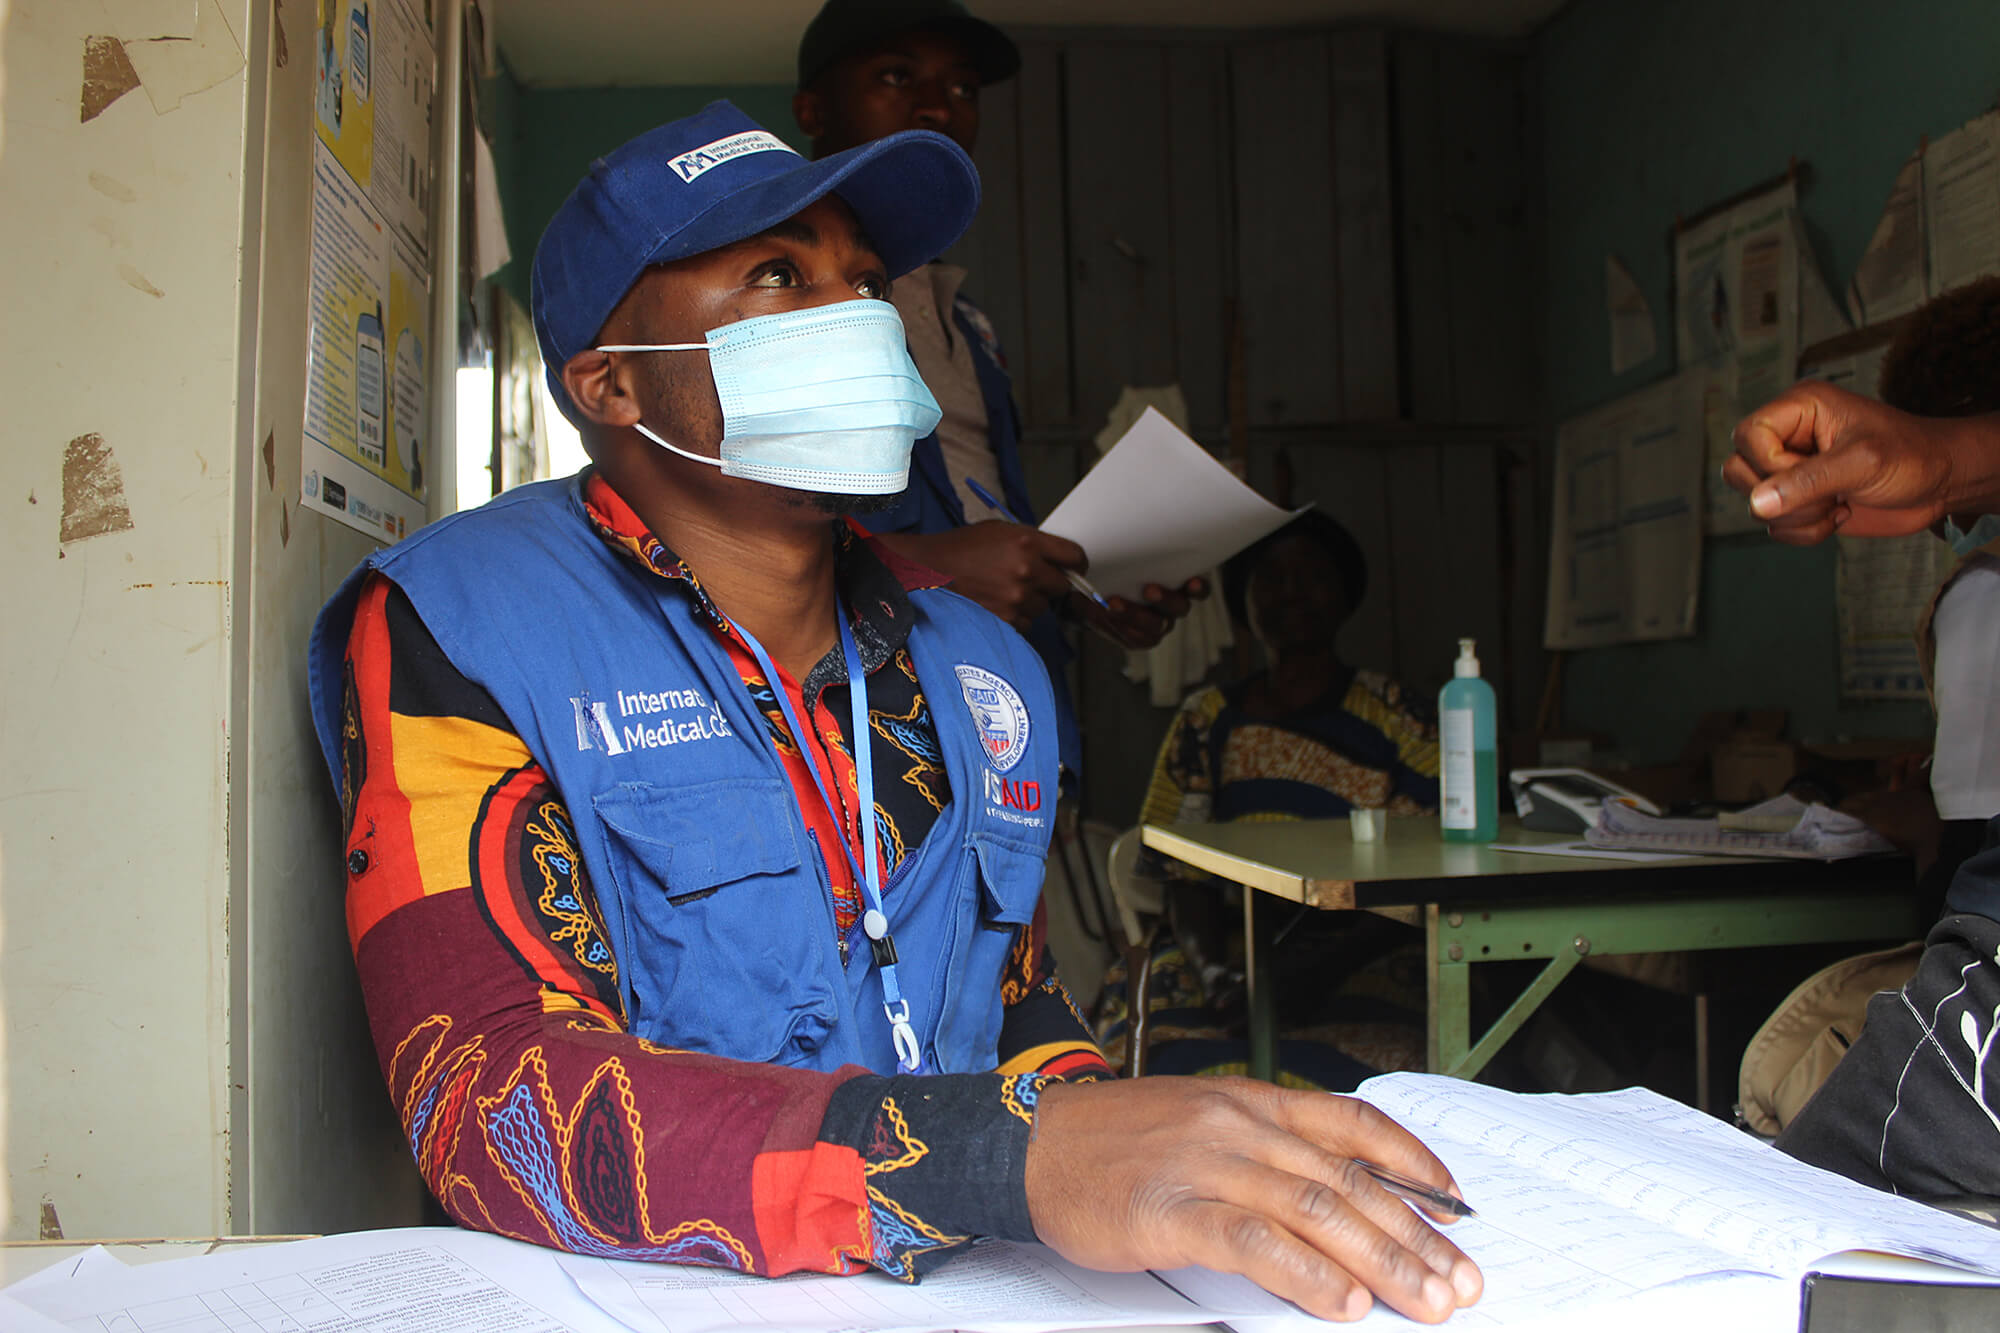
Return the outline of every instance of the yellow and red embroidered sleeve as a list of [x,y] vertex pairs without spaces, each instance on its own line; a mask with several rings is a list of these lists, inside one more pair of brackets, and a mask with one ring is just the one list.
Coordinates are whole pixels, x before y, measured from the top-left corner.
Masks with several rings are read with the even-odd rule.
[[[791,1070],[661,1049],[624,1031],[616,968],[561,798],[489,696],[449,664],[402,594],[380,577],[366,587],[349,642],[345,719],[348,924],[373,1034],[393,1099],[423,1177],[461,1223],[581,1253],[720,1265],[763,1274],[878,1268],[909,1278],[974,1234],[1031,1237],[1021,1173],[1041,1071],[1090,1073],[1076,1048],[1088,1042],[1050,969],[1038,926],[1024,932],[1008,980],[1008,1072],[920,1079]],[[1061,1007],[1076,1039],[1065,1046],[1051,1006]]]

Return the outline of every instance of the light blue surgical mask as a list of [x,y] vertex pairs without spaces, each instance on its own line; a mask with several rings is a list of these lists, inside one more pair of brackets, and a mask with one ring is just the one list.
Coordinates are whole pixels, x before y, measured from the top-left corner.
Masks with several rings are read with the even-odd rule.
[[1969,531],[1961,531],[1949,517],[1945,520],[1945,537],[1951,542],[1955,557],[1964,558],[2000,537],[2000,515],[1989,514],[1981,516]]
[[605,352],[707,350],[725,421],[719,459],[696,454],[664,440],[641,422],[635,428],[647,438],[681,457],[719,467],[723,474],[799,490],[854,495],[894,494],[905,488],[913,444],[936,427],[942,413],[909,356],[904,328],[894,306],[881,300],[860,299],[753,318],[708,330],[705,343],[599,346]]

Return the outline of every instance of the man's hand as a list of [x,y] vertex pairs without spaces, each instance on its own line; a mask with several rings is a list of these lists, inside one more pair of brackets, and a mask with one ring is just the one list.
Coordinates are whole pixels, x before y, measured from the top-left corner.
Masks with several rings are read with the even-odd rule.
[[1736,453],[1723,467],[1724,480],[1749,498],[1752,512],[1766,521],[1775,540],[1809,546],[1837,532],[1852,536],[1900,536],[1924,530],[1950,512],[1986,512],[2000,504],[2000,423],[1991,418],[1933,419],[1915,417],[1821,382],[1800,383],[1738,423],[1734,433]]
[[1108,1272],[1195,1265],[1240,1274],[1324,1319],[1356,1320],[1370,1308],[1372,1294],[1413,1319],[1434,1323],[1478,1299],[1484,1283],[1477,1267],[1402,1200],[1386,1192],[1352,1159],[1359,1157],[1456,1193],[1450,1173],[1417,1139],[1374,1108],[1355,1099],[1283,1089],[1251,1080],[1163,1077],[1086,1085],[1050,1085],[1042,1092],[1026,1163],[1027,1200],[1038,1237],[1074,1263]]
[[1120,596],[1107,597],[1108,606],[1102,607],[1081,594],[1073,594],[1069,603],[1070,610],[1085,623],[1127,649],[1144,650],[1157,645],[1176,621],[1186,615],[1193,600],[1206,597],[1209,591],[1206,581],[1198,576],[1190,579],[1177,590],[1169,590],[1158,584],[1147,584],[1142,591],[1143,602],[1135,602]]
[[877,538],[898,554],[951,577],[951,588],[1022,631],[1070,588],[1063,570],[1085,570],[1088,561],[1082,548],[1071,541],[1025,526],[996,519],[938,533],[884,533]]

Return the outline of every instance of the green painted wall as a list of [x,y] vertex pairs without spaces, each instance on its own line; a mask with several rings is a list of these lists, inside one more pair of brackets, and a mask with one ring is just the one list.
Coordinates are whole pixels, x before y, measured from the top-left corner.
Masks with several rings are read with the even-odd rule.
[[[1536,38],[1546,101],[1549,402],[1558,420],[1653,380],[1672,370],[1667,232],[1673,220],[1782,171],[1791,155],[1810,163],[1817,176],[1801,202],[1828,281],[1842,291],[1878,219],[1895,170],[1924,134],[1935,138],[1992,105],[2000,84],[2000,5],[1990,0],[1754,0],[1578,0]],[[1642,763],[1677,753],[1695,715],[1706,707],[1779,705],[1790,708],[1795,738],[1927,734],[1929,714],[1921,704],[1841,704],[1837,689],[1832,547],[1793,551],[1756,534],[1710,542],[1701,592],[1701,632],[1695,639],[1580,653],[1568,663],[1566,721],[1613,734],[1629,756]],[[1651,362],[1617,378],[1609,372],[1603,269],[1607,252],[1623,258],[1652,301],[1660,352]]]
[[695,112],[716,98],[726,98],[777,135],[804,151],[806,146],[790,114],[790,85],[631,87],[543,89],[523,88],[504,74],[481,89],[481,111],[494,148],[497,177],[504,203],[512,261],[495,276],[527,308],[528,272],[535,245],[545,225],[595,159],[649,128]]

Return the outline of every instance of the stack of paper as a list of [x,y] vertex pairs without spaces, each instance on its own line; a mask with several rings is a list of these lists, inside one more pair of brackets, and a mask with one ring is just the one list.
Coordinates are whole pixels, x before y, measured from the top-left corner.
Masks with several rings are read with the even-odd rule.
[[1895,851],[1893,845],[1861,820],[1816,803],[1806,805],[1782,796],[1733,817],[1699,819],[1651,817],[1624,803],[1607,801],[1601,805],[1598,824],[1586,832],[1586,839],[1592,847],[1700,855],[1729,855],[1830,861]]

